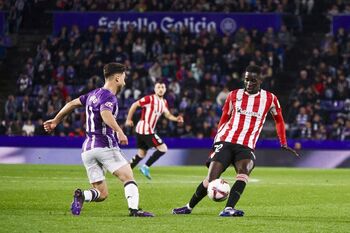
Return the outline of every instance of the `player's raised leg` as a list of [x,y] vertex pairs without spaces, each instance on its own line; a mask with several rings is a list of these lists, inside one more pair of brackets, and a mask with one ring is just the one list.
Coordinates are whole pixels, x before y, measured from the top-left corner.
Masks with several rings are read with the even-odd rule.
[[105,181],[100,181],[98,182],[92,183],[93,188],[91,189],[82,191],[81,189],[76,189],[74,192],[74,198],[71,207],[71,211],[73,215],[80,215],[81,210],[84,202],[97,202],[104,201],[108,196],[108,191],[107,186]]
[[141,149],[139,148],[136,155],[131,159],[130,164],[130,165],[132,169],[146,156],[147,152],[147,150],[143,149]]
[[82,209],[84,201],[84,197],[83,193],[81,189],[76,189],[74,192],[73,198],[73,202],[71,204],[71,213],[74,215],[80,215],[80,213]]
[[146,178],[151,179],[150,171],[150,167],[162,156],[166,153],[168,149],[166,144],[155,134],[152,139],[153,144],[156,149],[154,152],[147,161],[140,169],[140,171]]
[[133,175],[132,170],[129,164],[125,164],[125,165],[121,167],[113,173],[116,176],[124,183],[124,187],[125,195],[128,205],[130,213],[130,216],[139,217],[155,217],[152,213],[140,210],[138,204],[139,206],[139,192],[138,187],[134,179]]
[[149,167],[153,165],[158,159],[166,153],[168,149],[166,144],[164,143],[156,147],[156,150],[148,160],[146,163],[147,166]]
[[221,173],[225,170],[224,165],[220,162],[216,161],[212,161],[210,164],[207,178],[202,181],[198,186],[196,190],[192,196],[188,204],[185,206],[178,208],[173,209],[172,213],[175,214],[189,214],[191,213],[193,208],[207,195],[207,189],[209,182],[216,179],[220,177]]
[[91,149],[91,151],[85,152],[81,155],[89,180],[93,188],[91,189],[82,191],[81,189],[76,189],[74,193],[74,198],[71,207],[71,211],[73,215],[79,215],[83,206],[83,202],[93,202],[93,201],[97,202],[102,201],[106,199],[108,195],[108,190],[107,185],[105,181],[104,171],[101,164],[97,162],[96,157],[95,159],[95,154],[101,153],[99,149],[98,153]]
[[235,168],[237,173],[236,180],[231,189],[229,197],[227,201],[225,209],[220,213],[220,216],[225,217],[239,217],[244,216],[244,212],[241,210],[234,209],[241,196],[245,188],[248,181],[249,174],[250,174],[254,167],[254,161],[249,159],[243,159],[245,160],[240,160],[235,163]]

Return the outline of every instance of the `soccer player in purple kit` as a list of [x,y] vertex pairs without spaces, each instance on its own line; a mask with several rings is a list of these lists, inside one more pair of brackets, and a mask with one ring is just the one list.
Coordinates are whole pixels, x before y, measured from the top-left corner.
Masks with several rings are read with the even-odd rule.
[[[86,190],[76,189],[74,193],[74,199],[71,206],[71,211],[73,215],[79,215],[84,202],[89,202],[93,201],[97,202],[104,201],[108,195],[108,188],[105,179],[105,169],[121,180],[124,185],[125,194],[130,212],[130,216],[141,217],[153,217],[153,214],[139,209],[139,193],[137,185],[134,179],[132,170],[128,162],[124,157],[117,143],[124,145],[128,144],[128,140],[123,131],[118,124],[116,120],[118,112],[118,105],[116,95],[125,86],[125,74],[126,68],[123,64],[117,63],[109,63],[104,66],[103,71],[105,79],[105,83],[102,88],[98,88],[67,103],[58,113],[54,118],[44,122],[44,129],[48,132],[53,131],[58,124],[62,121],[64,117],[70,113],[76,108],[85,106],[86,114],[86,138],[83,144],[83,151],[81,155],[92,189]],[[115,137],[116,132],[117,138]]]

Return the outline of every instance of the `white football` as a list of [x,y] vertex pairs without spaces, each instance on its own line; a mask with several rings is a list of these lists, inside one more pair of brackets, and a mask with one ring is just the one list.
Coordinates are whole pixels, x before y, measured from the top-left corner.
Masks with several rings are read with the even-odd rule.
[[208,197],[212,200],[218,202],[220,202],[226,200],[229,195],[230,191],[230,187],[228,183],[224,180],[219,178],[220,179],[216,179],[209,183],[207,191],[208,193]]

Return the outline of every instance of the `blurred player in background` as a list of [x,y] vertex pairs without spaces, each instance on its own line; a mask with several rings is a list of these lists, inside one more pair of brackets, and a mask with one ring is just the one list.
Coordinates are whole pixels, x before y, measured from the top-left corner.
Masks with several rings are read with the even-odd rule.
[[141,173],[149,179],[151,179],[149,167],[155,162],[163,155],[167,152],[167,146],[162,140],[154,131],[157,122],[160,117],[163,113],[166,118],[172,121],[183,123],[183,116],[178,116],[176,117],[169,112],[168,105],[166,99],[164,99],[164,95],[166,91],[166,87],[164,83],[160,82],[156,82],[154,90],[155,94],[149,95],[144,97],[137,101],[133,103],[128,113],[127,119],[125,125],[130,127],[134,126],[132,118],[137,108],[140,107],[142,108],[142,114],[140,119],[136,126],[136,134],[137,146],[138,150],[136,155],[130,160],[131,168],[133,168],[146,156],[148,149],[153,147],[157,149],[156,150],[144,165],[140,169]]
[[[117,138],[119,143],[123,145],[128,144],[128,140],[116,120],[118,112],[118,105],[116,95],[122,89],[125,84],[125,65],[117,63],[110,63],[104,66],[103,70],[105,78],[105,83],[102,88],[98,88],[67,103],[53,119],[44,122],[44,127],[47,132],[53,131],[58,124],[62,121],[64,117],[70,113],[77,107],[85,106],[86,112],[86,138],[83,147],[83,151],[81,155],[90,182],[93,188],[88,190],[76,189],[74,193],[74,199],[71,206],[71,211],[73,215],[79,215],[81,211],[84,201],[89,202],[93,201],[97,202],[104,201],[108,195],[108,188],[105,179],[105,169],[120,179],[124,185],[125,194],[130,212],[130,216],[145,217],[153,217],[152,213],[146,212],[139,210],[139,193],[137,185],[134,179],[132,170],[128,162],[123,156],[117,142]],[[116,139],[115,133],[118,135]]]
[[260,88],[262,81],[260,66],[251,65],[246,68],[244,75],[244,89],[238,89],[230,92],[223,107],[223,112],[218,126],[218,130],[207,165],[209,168],[208,175],[198,187],[187,205],[183,207],[173,209],[173,214],[190,214],[192,210],[207,194],[208,183],[218,178],[232,163],[237,174],[236,180],[231,189],[230,194],[224,209],[219,215],[224,217],[229,216],[244,216],[244,211],[235,209],[235,207],[243,192],[248,181],[248,178],[254,167],[255,161],[254,149],[268,112],[270,112],[275,120],[276,128],[280,143],[282,149],[292,152],[294,155],[299,156],[296,152],[287,145],[285,130],[285,126],[280,105],[277,97],[273,94]]

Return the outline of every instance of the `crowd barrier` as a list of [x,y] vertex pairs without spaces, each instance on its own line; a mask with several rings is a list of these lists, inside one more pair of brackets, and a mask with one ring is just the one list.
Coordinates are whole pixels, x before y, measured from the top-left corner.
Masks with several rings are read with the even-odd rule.
[[[257,144],[255,154],[257,158],[256,163],[257,166],[299,167],[331,168],[342,167],[350,167],[350,141],[320,141],[298,140],[290,140],[288,145],[293,146],[300,147],[301,158],[294,157],[291,153],[281,150],[277,140],[260,140]],[[2,136],[0,139],[0,163],[18,163],[41,164],[81,164],[81,148],[84,138],[74,137],[51,137],[47,136],[27,137],[8,137]],[[198,165],[204,165],[208,157],[213,140],[211,139],[185,139],[163,138],[170,150],[154,165],[161,166]],[[134,137],[129,137],[129,146],[120,147],[128,160],[135,155],[136,151]],[[152,150],[146,155],[150,156]],[[147,161],[144,158],[143,162]]]

